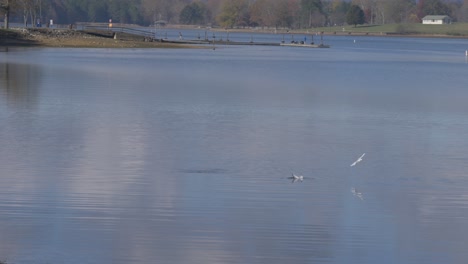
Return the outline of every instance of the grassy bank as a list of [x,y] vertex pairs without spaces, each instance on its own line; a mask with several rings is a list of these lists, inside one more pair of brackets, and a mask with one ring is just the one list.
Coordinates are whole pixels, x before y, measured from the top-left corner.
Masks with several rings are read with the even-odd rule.
[[259,33],[296,34],[310,34],[320,32],[324,32],[324,34],[343,35],[370,35],[374,36],[378,35],[385,36],[399,36],[434,37],[457,38],[468,38],[468,23],[457,23],[442,25],[424,25],[420,23],[406,23],[402,24],[369,25],[348,26],[320,27],[290,30],[284,28],[279,29],[269,28],[243,28],[227,29],[217,28],[212,30],[223,32],[254,32]]
[[444,25],[425,25],[418,23],[410,23],[406,24],[397,24],[375,25],[359,25],[356,27],[352,26],[322,27],[312,29],[315,31],[322,31],[329,34],[348,34],[391,35],[402,35],[448,37],[468,37],[468,23],[456,23]]

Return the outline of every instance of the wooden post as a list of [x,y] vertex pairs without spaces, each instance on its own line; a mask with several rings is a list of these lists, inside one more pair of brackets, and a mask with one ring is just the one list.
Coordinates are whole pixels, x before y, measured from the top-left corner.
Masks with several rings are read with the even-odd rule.
[[215,35],[213,32],[213,50],[215,50]]

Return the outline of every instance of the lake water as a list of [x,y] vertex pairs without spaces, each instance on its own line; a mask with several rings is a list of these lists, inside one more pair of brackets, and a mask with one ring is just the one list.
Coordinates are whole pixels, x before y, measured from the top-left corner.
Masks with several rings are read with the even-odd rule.
[[[468,259],[468,64],[465,56],[468,40],[353,37],[325,37],[331,49],[232,46],[213,49],[60,49],[38,48],[1,50],[0,55],[0,259],[9,263],[113,263],[365,263],[467,263]],[[304,176],[304,180],[294,182],[288,178],[293,173]],[[364,159],[353,168],[349,165],[364,153]]]

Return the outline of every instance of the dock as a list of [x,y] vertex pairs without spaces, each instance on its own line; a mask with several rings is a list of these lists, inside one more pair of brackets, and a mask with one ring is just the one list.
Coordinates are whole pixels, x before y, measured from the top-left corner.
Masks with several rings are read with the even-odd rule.
[[292,43],[281,43],[280,46],[298,47],[309,48],[330,48],[330,45],[322,44],[310,44]]
[[164,43],[181,44],[189,44],[208,45],[212,45],[213,43],[217,45],[241,45],[260,46],[280,46],[280,43],[264,42],[247,42],[229,41],[217,40],[213,41],[207,40],[172,40],[166,39],[162,38],[164,39],[155,39],[155,41],[164,42]]
[[292,47],[315,48],[330,48],[330,45],[323,44],[323,41],[319,44],[292,41],[289,43],[285,43],[283,35],[283,41],[279,42],[254,42],[252,37],[250,41],[237,41],[218,39],[217,40],[213,34],[213,39],[208,39],[205,32],[205,38],[191,39],[183,39],[181,34],[179,39],[168,39],[167,36],[163,37],[164,36],[157,37],[156,33],[150,31],[146,28],[136,27],[132,27],[117,25],[108,25],[101,23],[96,23],[92,24],[88,23],[79,24],[78,30],[86,31],[89,33],[102,36],[118,38],[118,36],[124,35],[133,36],[133,38],[137,38],[142,37],[146,41],[150,41],[175,44],[198,45],[227,45],[260,46],[283,46]]
[[[285,43],[263,42],[245,42],[231,41],[215,40],[214,43],[216,45],[233,45],[256,46],[284,46],[293,47],[316,48],[330,48],[330,45],[325,44],[321,43],[322,44],[292,43]],[[188,44],[209,45],[213,45],[213,41],[207,40],[180,40],[158,39],[154,40],[157,41],[166,43],[179,44]]]

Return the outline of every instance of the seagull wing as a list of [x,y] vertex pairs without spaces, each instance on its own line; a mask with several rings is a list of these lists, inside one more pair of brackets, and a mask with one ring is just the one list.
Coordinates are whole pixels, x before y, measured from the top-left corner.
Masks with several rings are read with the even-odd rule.
[[365,155],[365,153],[363,153],[357,160],[350,165],[352,168],[354,166],[361,161],[362,161],[362,159]]

